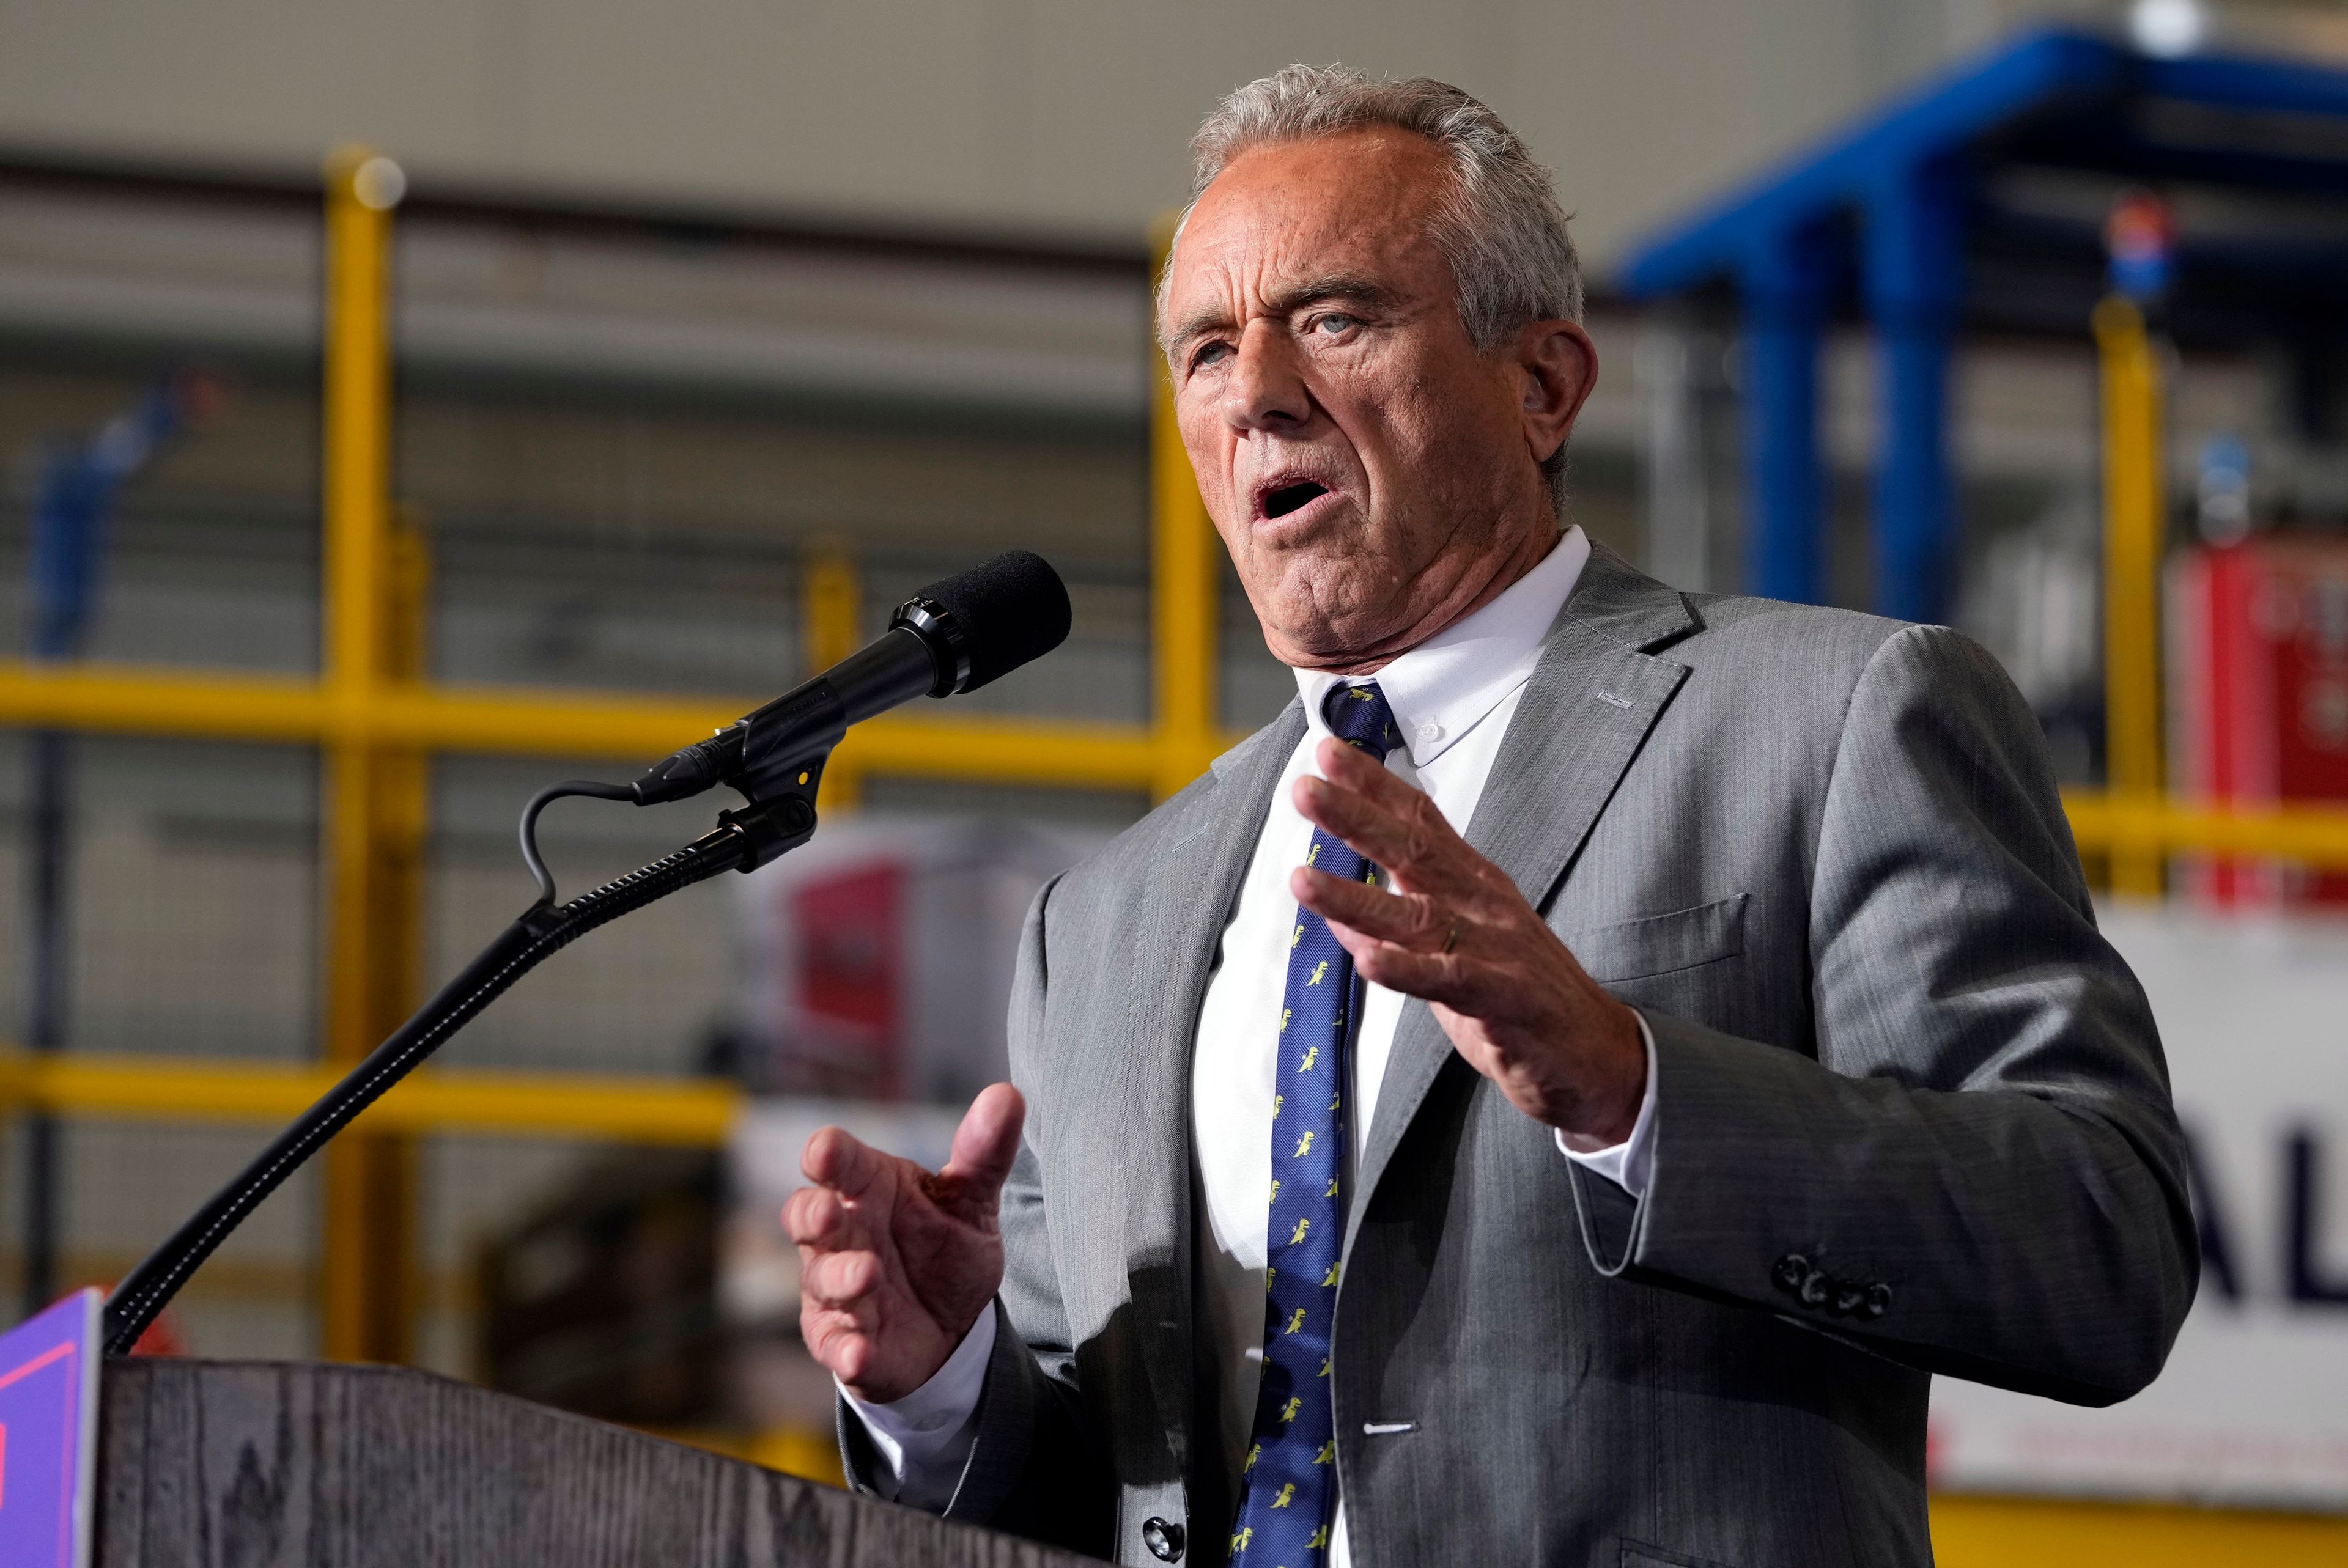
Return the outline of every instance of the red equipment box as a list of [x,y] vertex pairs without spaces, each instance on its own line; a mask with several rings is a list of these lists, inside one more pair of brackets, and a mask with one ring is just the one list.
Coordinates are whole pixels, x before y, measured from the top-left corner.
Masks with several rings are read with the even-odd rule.
[[[2194,548],[2173,560],[2169,573],[2172,774],[2179,795],[2204,803],[2259,806],[2291,801],[2348,801],[2348,539],[2270,534],[2235,544]],[[2224,907],[2348,907],[2348,874],[2275,861],[2198,857],[2180,863],[2186,889]]]
[[911,1100],[964,1104],[980,1088],[1007,1076],[1006,1014],[1016,954],[1028,907],[1041,886],[1104,842],[1109,835],[1008,818],[925,816],[870,813],[831,822],[808,845],[744,879],[737,891],[742,963],[740,1014],[749,1081],[763,1092],[886,1101]]

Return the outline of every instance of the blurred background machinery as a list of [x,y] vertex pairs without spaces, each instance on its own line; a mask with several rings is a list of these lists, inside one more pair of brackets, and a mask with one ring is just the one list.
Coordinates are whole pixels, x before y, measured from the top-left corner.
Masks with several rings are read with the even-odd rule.
[[[1932,1430],[1936,1539],[1945,1563],[2335,1561],[2348,1549],[2348,26],[2328,6],[1848,0],[1570,9],[1500,0],[1458,17],[1389,4],[1112,13],[1022,1],[765,13],[492,0],[458,19],[358,6],[142,13],[132,46],[113,7],[36,7],[0,27],[0,1276],[24,1301],[116,1275],[529,897],[510,822],[538,782],[637,765],[850,650],[911,586],[1004,547],[1038,548],[1071,579],[1076,629],[1064,651],[965,702],[860,727],[826,776],[826,830],[807,851],[563,953],[263,1210],[190,1286],[159,1337],[190,1353],[401,1359],[826,1474],[829,1389],[796,1341],[797,1262],[772,1223],[807,1132],[829,1120],[934,1163],[966,1094],[997,1070],[1005,959],[1031,888],[1179,785],[1289,699],[1199,508],[1148,345],[1149,222],[1182,194],[1181,140],[1217,92],[1297,56],[1447,76],[1489,98],[1557,169],[1595,281],[1591,326],[1608,370],[1575,437],[1573,519],[1667,579],[1953,620],[2003,659],[2046,726],[2110,928],[2153,990],[2193,1143],[2209,1277],[2170,1375],[2114,1412],[2076,1412],[1943,1383]],[[702,813],[564,804],[543,835],[564,878],[613,874],[700,830]]]

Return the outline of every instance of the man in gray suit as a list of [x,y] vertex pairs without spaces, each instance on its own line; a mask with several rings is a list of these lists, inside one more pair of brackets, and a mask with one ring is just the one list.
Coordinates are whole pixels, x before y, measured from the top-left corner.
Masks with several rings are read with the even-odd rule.
[[821,1132],[784,1220],[805,1259],[803,1331],[843,1389],[842,1440],[856,1486],[1131,1563],[1872,1565],[1928,1561],[1923,1436],[1930,1376],[1950,1374],[2085,1404],[2123,1399],[2156,1376],[2192,1296],[2199,1258],[2162,1056],[2140,988],[2100,938],[2034,722],[1993,660],[1954,632],[1824,610],[1673,591],[1560,523],[1563,446],[1595,372],[1571,248],[1547,176],[1485,107],[1443,85],[1295,67],[1233,94],[1200,132],[1198,184],[1159,305],[1182,431],[1208,506],[1300,702],[1035,901],[1012,1012],[1013,1079],[975,1102],[940,1173]]

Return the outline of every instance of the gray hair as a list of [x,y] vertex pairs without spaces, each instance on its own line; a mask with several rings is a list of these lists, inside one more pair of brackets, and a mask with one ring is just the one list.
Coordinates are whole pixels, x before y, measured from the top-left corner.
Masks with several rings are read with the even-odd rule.
[[[1207,186],[1239,156],[1258,147],[1305,140],[1368,127],[1390,127],[1422,136],[1448,156],[1453,188],[1432,219],[1431,236],[1453,273],[1458,313],[1470,340],[1480,351],[1493,350],[1534,321],[1582,319],[1584,292],[1580,264],[1550,175],[1492,109],[1456,87],[1426,77],[1376,78],[1347,67],[1294,64],[1233,91],[1210,114],[1192,138],[1194,177],[1183,223]],[[1563,446],[1541,466],[1554,499],[1560,498],[1566,452]],[[1164,319],[1169,267],[1159,283],[1159,315]]]

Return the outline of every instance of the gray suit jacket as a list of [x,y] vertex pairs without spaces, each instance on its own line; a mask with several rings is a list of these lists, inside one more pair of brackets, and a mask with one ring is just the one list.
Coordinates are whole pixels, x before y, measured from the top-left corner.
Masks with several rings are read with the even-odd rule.
[[[1653,1181],[1640,1201],[1583,1171],[1452,1050],[1424,1003],[1405,1010],[1352,1201],[1333,1346],[1339,1465],[1355,1568],[1509,1563],[1810,1568],[1929,1562],[1923,1471],[1928,1383],[1934,1371],[2092,1405],[2125,1399],[2157,1374],[2193,1295],[2199,1259],[2163,1058],[2141,989],[2098,932],[2035,723],[1993,660],[1953,631],[1771,601],[1681,595],[1599,548],[1546,643],[1467,836],[1514,878],[1593,976],[1650,1020],[1659,1071]],[[1189,1563],[1223,1561],[1233,1495],[1195,1330],[1189,1048],[1220,932],[1303,716],[1296,706],[1044,894],[1031,912],[1012,1011],[1012,1074],[1030,1103],[1024,1147],[1004,1202],[1007,1272],[976,1447],[948,1512],[1143,1565],[1179,1525]],[[870,1473],[860,1429],[842,1423],[852,1477]]]

